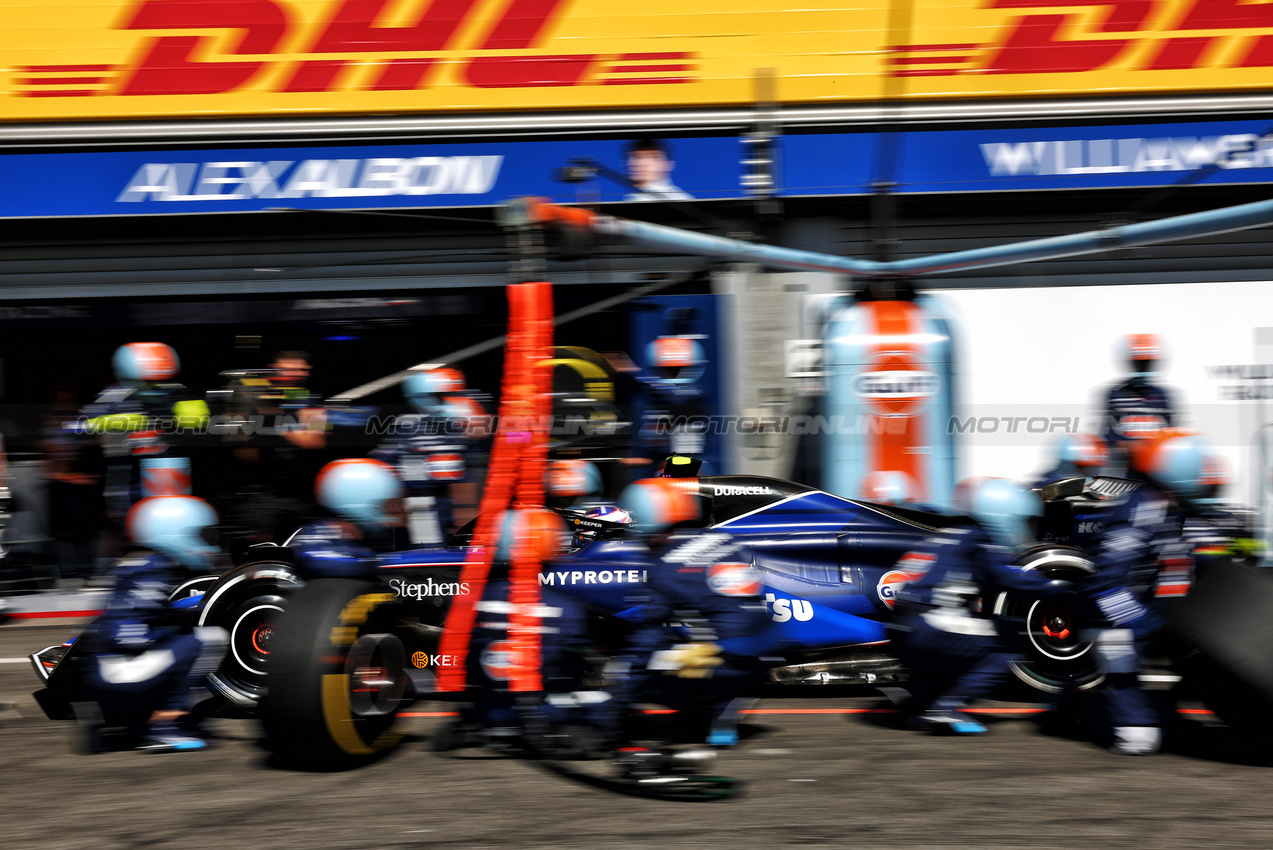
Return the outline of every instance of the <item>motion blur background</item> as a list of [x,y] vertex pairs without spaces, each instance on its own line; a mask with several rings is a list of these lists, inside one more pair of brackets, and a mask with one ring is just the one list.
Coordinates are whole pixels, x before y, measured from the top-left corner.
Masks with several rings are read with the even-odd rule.
[[[1232,0],[1147,0],[1060,4],[1039,0],[784,3],[773,0],[620,3],[615,0],[54,0],[0,5],[0,425],[14,469],[14,490],[39,512],[40,431],[54,407],[80,407],[111,381],[110,354],[125,341],[167,341],[182,357],[181,382],[199,392],[220,387],[222,370],[264,366],[280,349],[310,352],[313,390],[324,398],[502,334],[506,318],[502,286],[520,273],[496,209],[514,195],[535,195],[706,233],[883,261],[1085,231],[1263,199],[1273,168],[1268,68],[1273,65],[1273,10]],[[1056,431],[1005,422],[1066,419],[1098,431],[1098,388],[1123,376],[1119,336],[1153,331],[1168,345],[1162,380],[1175,388],[1185,416],[1227,460],[1235,479],[1229,497],[1267,510],[1273,500],[1265,441],[1267,374],[1273,374],[1273,269],[1264,228],[1112,253],[944,274],[915,281],[950,320],[952,421],[946,425],[957,474],[1027,476],[1043,467]],[[610,245],[550,245],[539,271],[555,284],[558,315],[654,283],[660,300],[633,301],[558,328],[558,342],[641,359],[651,338],[672,333],[704,338],[712,369],[704,409],[716,416],[830,415],[826,326],[860,283],[831,273],[786,272]],[[708,440],[715,471],[770,474],[830,487],[827,455],[809,435],[731,431]],[[657,139],[666,160],[663,189],[628,183],[632,142]],[[471,386],[498,395],[499,349],[460,362]],[[618,385],[618,406],[634,419],[643,405],[638,387]],[[360,402],[392,405],[401,399],[388,389]]]

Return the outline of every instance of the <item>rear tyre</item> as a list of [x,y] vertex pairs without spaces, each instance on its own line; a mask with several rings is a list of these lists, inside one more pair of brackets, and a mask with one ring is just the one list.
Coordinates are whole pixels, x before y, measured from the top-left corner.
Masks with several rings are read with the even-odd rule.
[[279,622],[269,659],[270,689],[261,707],[268,745],[285,760],[310,769],[339,770],[365,763],[393,748],[402,737],[393,730],[397,712],[408,695],[407,653],[400,638],[395,635],[394,595],[378,584],[346,579],[323,579],[312,582],[294,594]]
[[1201,575],[1189,594],[1170,611],[1168,651],[1185,684],[1227,724],[1267,744],[1273,742],[1273,642],[1273,581],[1251,568],[1234,563],[1215,564]]

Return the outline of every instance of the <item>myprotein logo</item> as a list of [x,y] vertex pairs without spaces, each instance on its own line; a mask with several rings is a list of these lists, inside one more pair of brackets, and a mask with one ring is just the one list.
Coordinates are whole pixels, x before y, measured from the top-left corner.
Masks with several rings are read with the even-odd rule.
[[470,586],[468,582],[435,582],[431,577],[422,583],[414,583],[401,579],[390,579],[389,584],[397,596],[418,599],[441,597],[450,597],[466,595],[470,592]]
[[[18,96],[59,97],[214,95],[267,84],[269,91],[302,95],[338,91],[392,92],[424,90],[458,79],[461,85],[482,89],[534,88],[616,84],[675,84],[695,82],[693,56],[684,52],[544,55],[528,55],[525,51],[541,47],[572,4],[561,0],[442,0],[408,4],[385,0],[344,0],[326,4],[325,14],[308,20],[287,0],[140,0],[121,8],[114,28],[139,33],[131,52],[135,59],[118,65],[24,66]],[[119,35],[102,33],[102,41],[117,41]],[[294,45],[305,45],[304,52],[293,53]]]
[[556,586],[627,584],[644,584],[648,573],[644,570],[630,569],[615,569],[613,570],[581,570],[540,572],[538,581],[540,586]]
[[903,416],[918,414],[941,390],[941,375],[931,370],[919,356],[909,352],[891,352],[874,356],[871,363],[852,379],[852,390],[870,413],[881,416]]

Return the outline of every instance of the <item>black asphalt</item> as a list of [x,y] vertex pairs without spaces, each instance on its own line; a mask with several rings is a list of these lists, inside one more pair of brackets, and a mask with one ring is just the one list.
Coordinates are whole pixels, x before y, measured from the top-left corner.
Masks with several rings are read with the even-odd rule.
[[[180,848],[631,847],[753,847],[950,848],[1261,847],[1273,845],[1273,761],[1203,714],[1185,721],[1169,752],[1148,758],[1117,757],[1087,742],[1042,735],[1030,714],[1010,715],[977,739],[939,738],[894,728],[890,714],[797,713],[752,715],[743,744],[719,758],[717,770],[747,781],[745,796],[725,803],[689,804],[633,799],[573,784],[520,761],[486,757],[474,750],[457,759],[432,753],[427,739],[439,719],[415,717],[406,721],[414,734],[403,747],[375,765],[344,773],[304,773],[272,766],[252,720],[215,720],[216,748],[184,754],[111,753],[87,757],[72,753],[70,725],[45,720],[30,696],[36,681],[27,664],[0,663],[0,702],[14,706],[0,713],[0,848]],[[0,627],[0,658],[15,658],[63,638],[72,628]],[[762,700],[760,710],[863,709],[882,705],[877,697],[830,697]],[[417,706],[416,711],[446,710],[436,704]]]

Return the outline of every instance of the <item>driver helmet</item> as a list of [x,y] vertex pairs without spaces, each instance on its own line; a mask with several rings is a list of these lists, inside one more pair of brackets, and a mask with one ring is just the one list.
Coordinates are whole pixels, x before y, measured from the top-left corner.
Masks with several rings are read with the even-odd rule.
[[129,512],[126,523],[129,536],[134,543],[156,551],[190,569],[199,570],[210,569],[218,550],[201,537],[203,530],[218,523],[218,515],[209,503],[194,496],[178,495],[146,498],[136,503]]
[[1202,483],[1213,478],[1206,468],[1207,451],[1195,435],[1182,429],[1163,429],[1155,437],[1134,443],[1131,450],[1131,465],[1133,469],[1169,491],[1191,499],[1203,496],[1204,489],[1214,489]]
[[1107,464],[1109,457],[1109,451],[1105,441],[1098,436],[1086,433],[1061,434],[1055,445],[1054,449],[1057,462],[1056,469],[1063,474],[1084,475],[1091,474],[1097,469]]
[[319,473],[315,482],[315,494],[318,502],[341,517],[362,527],[383,528],[396,524],[390,502],[403,496],[404,489],[400,478],[392,466],[373,458],[347,458],[328,463]]
[[177,375],[180,367],[180,361],[175,351],[167,344],[155,342],[132,342],[119,347],[115,352],[112,359],[112,366],[117,379],[121,381],[144,382],[152,382],[170,379]]
[[625,510],[615,505],[595,505],[584,511],[585,518],[596,519],[608,522],[627,525],[634,523],[631,514]]
[[1124,355],[1127,361],[1131,372],[1147,377],[1158,374],[1158,363],[1164,359],[1164,348],[1160,338],[1155,334],[1147,333],[1145,334],[1129,334],[1123,339]]
[[1033,542],[1031,519],[1043,516],[1044,506],[1037,494],[1014,481],[993,477],[978,477],[963,480],[956,488],[954,503],[959,512],[971,517],[999,544],[1013,548]]
[[499,524],[500,533],[494,557],[498,561],[509,561],[513,558],[518,542],[529,545],[529,552],[533,559],[541,564],[563,552],[570,538],[570,534],[563,521],[556,513],[540,508],[525,508],[504,511]]
[[549,464],[546,485],[548,496],[563,498],[577,498],[599,493],[603,490],[601,472],[595,464],[584,460],[570,459],[572,460],[552,460]]
[[440,370],[424,370],[412,372],[402,383],[402,391],[407,401],[418,413],[426,415],[443,415],[449,406],[443,396],[452,382],[447,376],[439,374]]
[[876,470],[865,476],[860,485],[860,498],[866,501],[886,505],[899,506],[916,499],[916,488],[914,480],[906,473],[895,470]]
[[663,533],[679,523],[699,519],[700,511],[696,480],[661,478],[649,478],[639,480],[630,485],[620,494],[617,505],[631,516],[633,530],[640,534],[649,535]]

